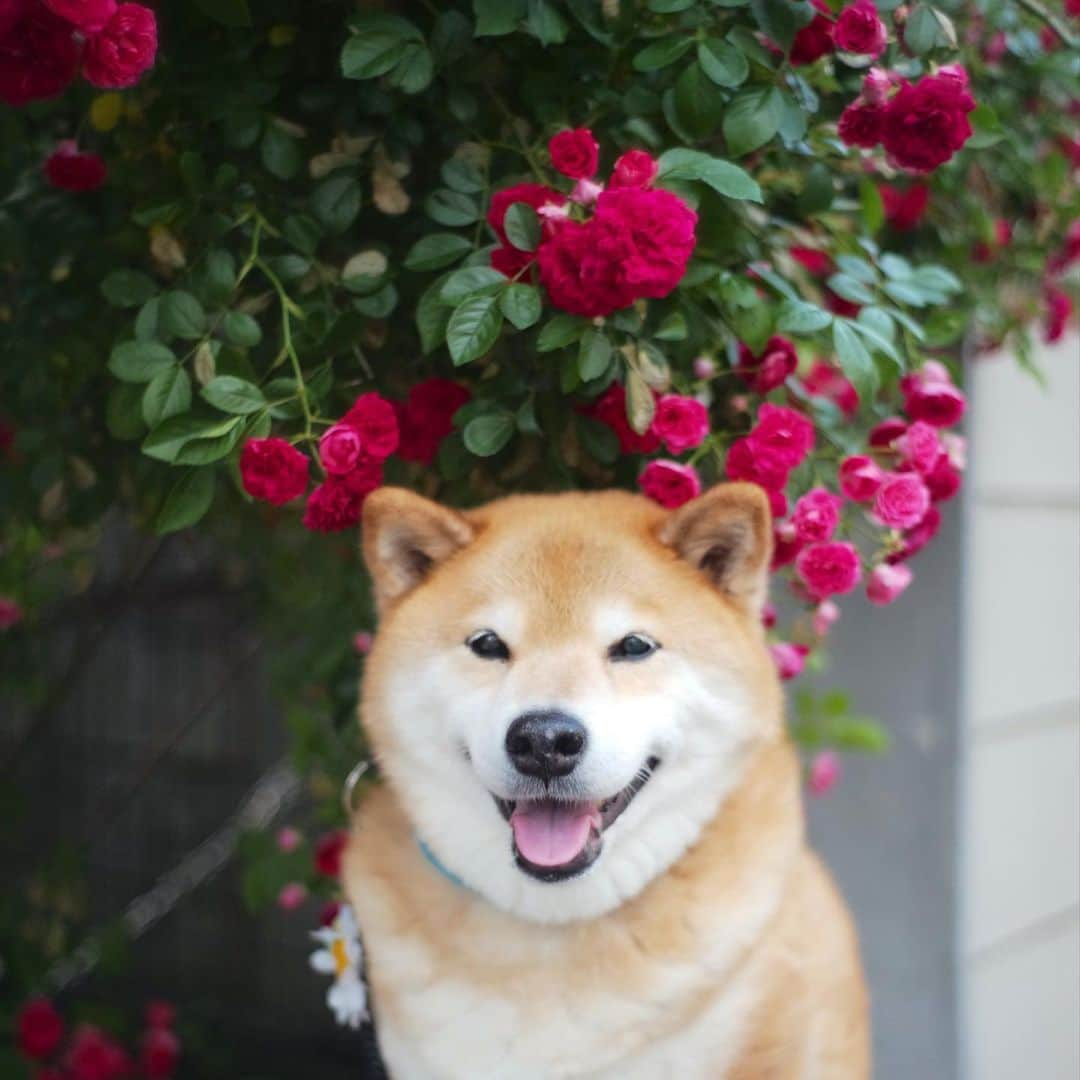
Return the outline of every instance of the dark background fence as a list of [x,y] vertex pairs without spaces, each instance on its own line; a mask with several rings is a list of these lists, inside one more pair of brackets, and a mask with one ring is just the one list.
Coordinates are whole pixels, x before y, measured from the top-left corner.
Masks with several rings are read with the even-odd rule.
[[[256,780],[279,760],[284,750],[280,715],[268,692],[261,639],[244,591],[230,586],[227,569],[207,546],[180,535],[151,554],[146,542],[117,527],[110,531],[92,590],[60,613],[40,644],[57,664],[54,698],[32,715],[4,707],[0,720],[0,760],[30,799],[19,829],[3,829],[3,855],[16,874],[61,838],[79,853],[88,869],[89,908],[96,921],[113,918],[232,815]],[[811,805],[811,832],[856,911],[872,988],[878,1078],[885,1080],[956,1076],[955,935],[955,775],[959,674],[959,514],[954,514],[941,541],[919,558],[913,589],[887,614],[848,602],[834,636],[832,682],[852,689],[858,706],[882,719],[894,739],[886,758],[846,761],[846,779],[834,794]],[[170,998],[205,1035],[216,1075],[338,1079],[363,1077],[366,1049],[355,1034],[336,1029],[322,1001],[327,981],[307,968],[316,909],[251,918],[243,904],[236,866],[191,893],[137,943],[121,987],[133,1010],[149,995]]]

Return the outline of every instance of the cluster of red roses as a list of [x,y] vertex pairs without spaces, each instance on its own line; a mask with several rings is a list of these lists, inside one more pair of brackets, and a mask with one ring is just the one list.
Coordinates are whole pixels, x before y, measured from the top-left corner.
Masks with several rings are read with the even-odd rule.
[[147,1005],[144,1017],[146,1026],[136,1055],[132,1055],[119,1043],[95,1025],[83,1024],[77,1026],[64,1048],[65,1028],[62,1018],[49,999],[38,997],[27,1001],[16,1014],[15,1042],[20,1054],[40,1067],[35,1074],[36,1080],[128,1080],[138,1077],[147,1080],[169,1080],[175,1073],[179,1063],[181,1047],[174,1030],[175,1008],[166,1002],[152,1002]]
[[[342,858],[348,837],[347,831],[338,829],[326,832],[319,836],[313,847],[313,869],[316,876],[336,881],[340,879]],[[299,880],[291,880],[282,886],[276,899],[277,906],[287,912],[297,911],[309,898],[310,892],[307,884]],[[275,839],[278,851],[287,855],[297,851],[304,841],[302,833],[294,827],[286,826],[279,829]],[[320,925],[330,925],[336,916],[340,904],[334,900],[324,904],[320,916]]]
[[894,74],[874,67],[866,76],[859,97],[845,108],[838,126],[839,136],[846,144],[870,149],[882,144],[892,165],[920,173],[930,172],[951,159],[974,132],[967,115],[976,107],[970,92],[967,73],[961,65],[942,66],[936,74],[925,76],[914,84]]
[[[560,132],[550,140],[549,149],[553,168],[576,183],[569,196],[545,185],[532,183],[516,185],[494,194],[487,219],[501,242],[491,255],[491,266],[513,279],[522,276],[536,262],[542,283],[553,306],[582,317],[606,316],[640,299],[666,297],[681,280],[694,247],[697,215],[677,195],[651,187],[659,169],[656,161],[644,151],[632,150],[619,157],[606,187],[594,180],[599,162],[599,145],[588,128]],[[541,241],[534,252],[517,248],[507,234],[505,220],[509,207],[520,202],[534,208],[542,219]],[[592,209],[591,217],[574,217]]]
[[[348,528],[358,523],[365,497],[382,484],[384,462],[395,453],[407,461],[431,464],[443,439],[453,430],[453,414],[471,398],[468,389],[448,380],[433,378],[413,386],[405,402],[392,402],[374,392],[360,395],[346,414],[323,433],[318,444],[319,462],[327,478],[308,495],[303,524],[313,531],[332,532]],[[309,482],[309,459],[305,454],[279,437],[248,439],[241,452],[239,466],[244,489],[251,497],[281,506],[306,494]]]
[[[106,90],[132,87],[154,63],[157,51],[157,27],[155,13],[144,5],[113,0],[0,0],[0,100],[17,107],[62,94],[80,71],[92,86]],[[46,177],[53,186],[76,192],[92,190],[102,185],[108,172],[98,154],[80,152],[74,140],[64,140],[44,164]]]
[[872,0],[859,0],[845,8],[834,21],[829,6],[822,0],[811,0],[817,13],[809,24],[798,31],[794,38],[790,52],[790,61],[797,66],[812,63],[837,49],[846,53],[877,58],[886,49],[888,33]]

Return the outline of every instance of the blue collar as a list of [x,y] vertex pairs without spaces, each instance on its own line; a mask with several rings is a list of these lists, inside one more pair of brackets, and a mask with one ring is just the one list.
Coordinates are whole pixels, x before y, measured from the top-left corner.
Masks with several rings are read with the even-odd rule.
[[468,889],[467,885],[455,874],[446,867],[437,857],[431,849],[418,835],[416,839],[420,851],[430,866],[438,872],[441,876],[452,884],[461,888]]

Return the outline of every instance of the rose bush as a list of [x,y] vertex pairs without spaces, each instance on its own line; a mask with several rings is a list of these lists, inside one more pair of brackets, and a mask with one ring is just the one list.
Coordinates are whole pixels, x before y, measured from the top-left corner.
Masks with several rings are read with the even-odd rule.
[[[1060,338],[1073,314],[1079,256],[1077,18],[1018,1],[827,0],[461,0],[439,5],[227,0],[183,6],[66,0],[0,2],[2,258],[0,409],[0,636],[0,677],[33,701],[50,681],[33,639],[46,614],[91,575],[100,522],[116,509],[162,536],[197,527],[258,597],[268,638],[293,650],[275,683],[288,704],[301,767],[321,779],[322,820],[334,822],[333,791],[361,750],[351,719],[370,608],[352,536],[368,492],[389,481],[465,506],[511,491],[624,485],[673,508],[724,477],[761,484],[776,515],[775,596],[783,599],[767,630],[781,674],[794,679],[820,669],[829,630],[856,589],[877,605],[898,601],[963,480],[964,368],[1005,341],[1027,363],[1032,335]],[[882,736],[839,698],[799,692],[792,729],[811,755],[881,745]],[[251,899],[294,906],[334,888],[303,852],[252,845]],[[836,783],[835,758],[815,756],[815,791]]]

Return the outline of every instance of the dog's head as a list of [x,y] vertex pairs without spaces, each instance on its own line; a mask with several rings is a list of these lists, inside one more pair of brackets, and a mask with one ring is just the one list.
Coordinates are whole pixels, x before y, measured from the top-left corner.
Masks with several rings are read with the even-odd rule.
[[772,542],[767,499],[756,486],[724,484],[670,514],[641,497],[617,492],[509,498],[468,513],[458,513],[403,490],[385,487],[367,498],[363,524],[363,551],[373,579],[380,624],[366,674],[361,713],[375,753],[420,839],[467,886],[515,915],[549,923],[597,916],[636,894],[690,845],[739,780],[751,749],[781,733],[779,688],[760,628]]

